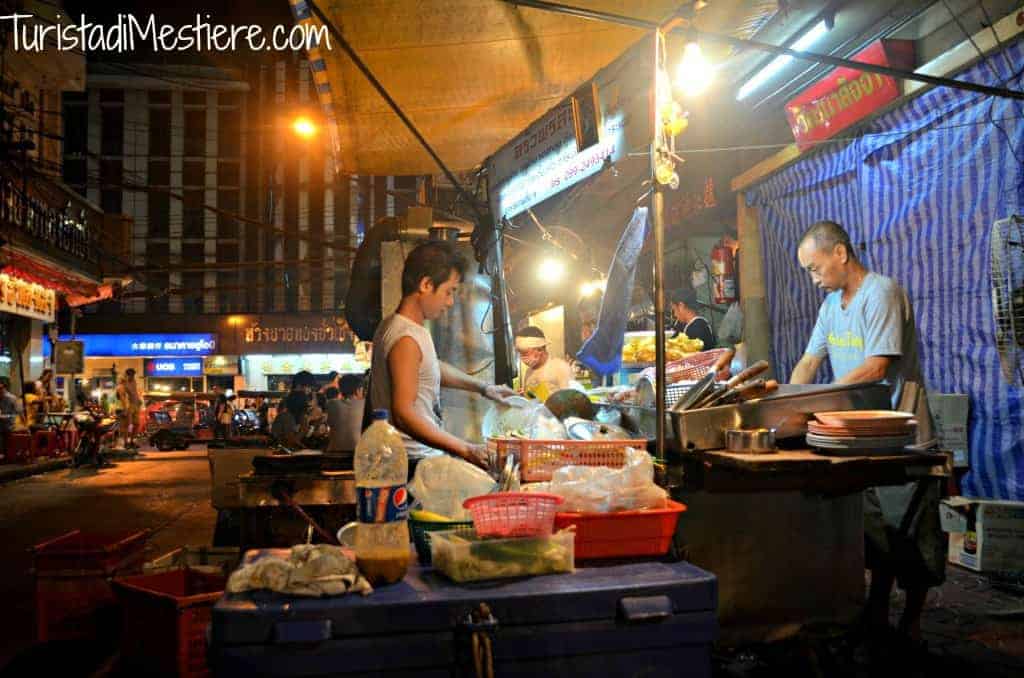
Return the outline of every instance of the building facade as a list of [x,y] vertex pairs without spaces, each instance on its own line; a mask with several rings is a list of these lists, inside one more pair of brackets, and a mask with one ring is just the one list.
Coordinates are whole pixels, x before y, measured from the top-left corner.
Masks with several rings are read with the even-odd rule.
[[97,312],[196,314],[288,312],[337,312],[346,293],[351,256],[366,229],[376,218],[394,215],[406,192],[415,188],[415,178],[335,176],[324,129],[308,141],[291,132],[292,120],[302,115],[317,121],[319,112],[307,62],[298,55],[284,55],[271,62],[228,68],[89,63],[86,91],[64,96],[65,143],[63,151],[65,181],[111,212],[122,212],[132,216],[131,263],[141,280],[118,304],[107,304]]
[[[119,214],[105,214],[99,206],[62,181],[62,119],[60,107],[61,91],[82,91],[85,83],[85,57],[80,53],[51,50],[44,52],[18,51],[11,40],[4,44],[0,67],[0,375],[10,381],[13,392],[21,394],[22,383],[35,379],[44,367],[44,343],[56,332],[57,316],[62,308],[79,306],[112,294],[113,288],[124,282],[128,221]],[[33,15],[32,23],[51,24],[60,23],[60,3],[25,2],[23,9]]]

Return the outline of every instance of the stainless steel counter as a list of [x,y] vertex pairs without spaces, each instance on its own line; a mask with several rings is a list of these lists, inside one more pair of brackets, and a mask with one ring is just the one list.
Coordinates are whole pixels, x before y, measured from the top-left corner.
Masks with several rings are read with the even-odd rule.
[[[879,383],[849,385],[803,385],[781,384],[777,393],[767,397],[743,403],[688,411],[679,413],[666,412],[666,449],[678,452],[721,449],[725,447],[724,431],[729,428],[775,428],[777,439],[800,437],[806,433],[808,421],[814,412],[837,410],[891,409],[889,387]],[[655,434],[657,417],[655,409],[632,405],[608,404],[623,414],[623,425],[651,437]]]

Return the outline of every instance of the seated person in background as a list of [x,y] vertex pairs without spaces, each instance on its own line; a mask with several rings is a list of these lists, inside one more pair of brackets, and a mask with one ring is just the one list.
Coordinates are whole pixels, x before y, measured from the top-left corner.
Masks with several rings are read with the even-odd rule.
[[23,396],[24,408],[18,423],[18,428],[24,430],[29,430],[41,426],[42,410],[43,401],[36,391],[36,384],[32,381],[26,381],[23,385]]
[[302,391],[291,391],[282,401],[278,408],[278,412],[271,428],[271,436],[281,445],[290,449],[299,449],[302,445],[301,441],[307,426],[307,419],[308,395]]
[[543,400],[556,391],[569,387],[573,376],[572,369],[568,362],[558,357],[548,355],[548,340],[540,328],[533,326],[527,326],[515,332],[515,346],[521,360],[527,367],[522,382],[523,392],[530,392]]
[[691,339],[699,339],[703,341],[703,350],[709,350],[716,347],[716,340],[709,321],[698,313],[698,300],[696,291],[689,288],[680,288],[670,292],[668,296],[675,321],[672,327],[676,334],[682,333]]
[[360,375],[346,374],[340,378],[340,389],[327,389],[327,415],[330,428],[330,436],[327,452],[332,453],[353,451],[361,435],[361,427],[365,404],[363,379]]

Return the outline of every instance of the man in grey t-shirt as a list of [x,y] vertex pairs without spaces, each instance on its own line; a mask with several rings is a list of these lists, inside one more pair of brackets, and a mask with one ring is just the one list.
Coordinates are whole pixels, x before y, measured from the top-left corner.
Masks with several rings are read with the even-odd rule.
[[333,387],[326,389],[326,410],[330,432],[330,436],[327,448],[327,453],[346,452],[353,452],[360,437],[365,403],[363,379],[361,375],[345,374],[339,380],[340,389]]
[[[790,383],[812,383],[825,357],[829,358],[837,383],[859,383],[881,381],[890,386],[893,409],[915,412],[919,425],[919,440],[931,438],[931,421],[927,406],[917,348],[917,334],[910,302],[905,291],[894,280],[869,271],[859,262],[846,231],[835,222],[823,221],[812,226],[801,239],[797,257],[816,285],[829,293],[822,305],[807,350],[792,372]],[[890,592],[895,581],[906,591],[907,601],[899,630],[917,641],[920,635],[920,618],[928,588],[943,582],[945,569],[945,545],[938,521],[939,485],[933,480],[924,480],[918,506],[911,507],[916,483],[904,486],[871,488],[865,492],[865,557],[872,576],[866,622],[880,628],[887,627]],[[913,507],[913,517],[906,532],[899,529],[905,514]]]

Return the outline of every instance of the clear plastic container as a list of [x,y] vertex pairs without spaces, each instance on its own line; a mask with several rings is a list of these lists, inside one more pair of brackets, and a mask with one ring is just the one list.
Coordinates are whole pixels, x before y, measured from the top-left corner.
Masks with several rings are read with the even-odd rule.
[[574,571],[574,531],[567,529],[546,537],[501,539],[485,539],[477,536],[471,529],[431,533],[431,551],[433,567],[458,583],[558,573],[569,573]]
[[408,463],[406,452],[399,432],[389,424],[387,410],[375,410],[373,414],[374,421],[363,434],[356,446],[354,461],[358,525],[355,542],[356,559],[360,571],[374,586],[395,583],[405,576],[411,557],[409,545],[407,481]]

